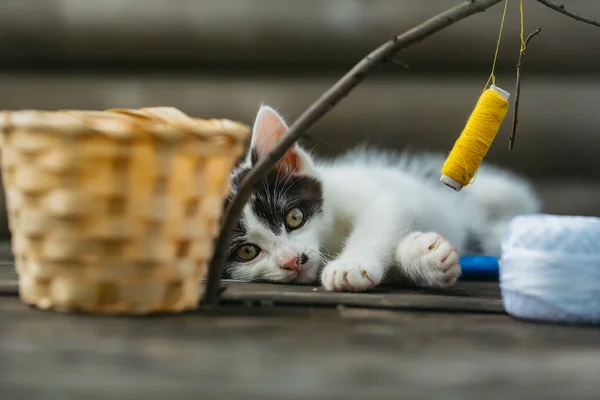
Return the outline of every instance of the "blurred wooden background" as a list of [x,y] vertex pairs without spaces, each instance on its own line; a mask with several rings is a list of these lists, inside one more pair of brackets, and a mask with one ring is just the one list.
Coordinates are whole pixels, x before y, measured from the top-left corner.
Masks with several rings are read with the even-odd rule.
[[[226,117],[250,123],[261,102],[274,105],[291,121],[371,49],[393,36],[460,2],[454,0],[178,0],[0,0],[0,109],[38,108],[43,109],[77,108],[90,109],[171,105],[197,117]],[[486,159],[529,176],[541,192],[547,213],[599,215],[600,127],[600,29],[577,22],[529,0],[525,4],[525,34],[541,26],[543,33],[532,42],[524,62],[519,128],[515,151],[507,151],[511,111]],[[381,68],[311,130],[306,143],[322,154],[334,154],[362,141],[385,147],[450,151],[489,75],[503,7],[499,5],[489,11],[471,17],[398,55],[397,59],[410,65],[409,70],[395,64]],[[518,1],[511,1],[497,67],[497,84],[513,93],[519,45],[519,20]],[[563,0],[566,7],[600,20],[600,2],[588,0]],[[6,219],[2,215],[0,235],[7,237]]]

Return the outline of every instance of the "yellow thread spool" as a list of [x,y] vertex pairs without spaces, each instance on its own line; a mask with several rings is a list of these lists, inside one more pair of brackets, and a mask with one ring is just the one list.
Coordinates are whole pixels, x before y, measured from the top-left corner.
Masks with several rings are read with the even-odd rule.
[[481,96],[466,125],[443,166],[440,181],[456,191],[460,190],[471,182],[475,174],[492,143],[508,110],[508,101],[510,94],[502,89],[492,85],[489,89],[485,90]]

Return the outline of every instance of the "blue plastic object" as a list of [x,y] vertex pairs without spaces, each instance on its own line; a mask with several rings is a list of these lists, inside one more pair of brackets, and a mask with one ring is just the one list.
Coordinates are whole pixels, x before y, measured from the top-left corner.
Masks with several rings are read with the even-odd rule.
[[462,274],[460,278],[462,280],[491,281],[495,281],[499,279],[499,267],[498,258],[493,256],[464,256],[459,258],[462,269]]

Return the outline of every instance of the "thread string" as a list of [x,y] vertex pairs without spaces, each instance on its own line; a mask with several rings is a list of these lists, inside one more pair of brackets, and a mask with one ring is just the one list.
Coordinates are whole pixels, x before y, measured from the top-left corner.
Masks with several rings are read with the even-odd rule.
[[520,53],[523,54],[526,48],[526,44],[524,36],[524,19],[523,4],[523,0],[520,0],[520,38],[521,42]]
[[508,4],[508,0],[505,0],[505,3],[501,23],[496,46],[492,67],[491,73],[485,85],[484,90],[487,88],[491,81],[492,85],[496,85],[495,80],[495,69],[499,52],[499,49],[501,41],[506,13]]

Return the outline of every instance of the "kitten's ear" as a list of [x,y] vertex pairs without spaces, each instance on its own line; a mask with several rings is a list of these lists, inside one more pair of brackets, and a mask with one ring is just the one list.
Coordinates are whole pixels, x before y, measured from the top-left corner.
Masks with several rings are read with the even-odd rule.
[[[250,160],[252,164],[265,156],[275,145],[283,135],[287,133],[288,127],[283,118],[270,106],[262,105],[259,110],[256,117],[253,129],[251,145]],[[296,144],[290,149],[286,153],[278,163],[277,168],[287,173],[309,173],[312,169],[312,163],[308,154]]]

